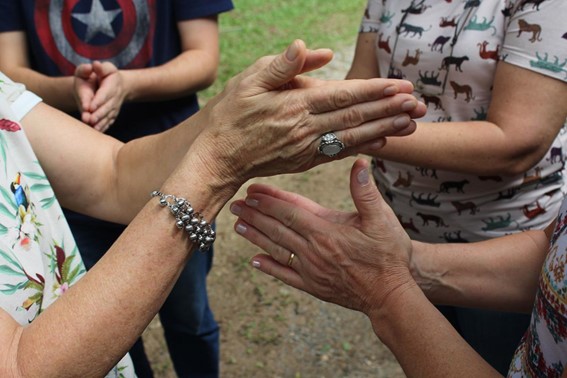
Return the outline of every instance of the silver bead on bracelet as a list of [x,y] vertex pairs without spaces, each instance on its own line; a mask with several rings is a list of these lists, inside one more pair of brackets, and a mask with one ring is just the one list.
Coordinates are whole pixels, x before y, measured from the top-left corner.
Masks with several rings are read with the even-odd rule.
[[159,202],[162,207],[168,207],[176,219],[176,224],[177,228],[185,230],[188,234],[191,241],[199,246],[199,249],[203,252],[207,252],[214,242],[216,238],[216,233],[200,213],[195,211],[191,206],[190,202],[183,198],[179,198],[170,194],[164,194],[156,190],[151,193],[151,197],[159,197]]

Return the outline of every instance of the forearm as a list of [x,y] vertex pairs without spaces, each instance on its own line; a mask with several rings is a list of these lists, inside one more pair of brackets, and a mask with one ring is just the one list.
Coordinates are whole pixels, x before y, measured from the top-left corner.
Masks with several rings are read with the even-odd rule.
[[[185,155],[201,131],[208,123],[201,112],[185,121],[177,127],[162,133],[137,139],[125,144],[96,131],[72,118],[43,104],[38,104],[22,121],[24,128],[60,203],[66,208],[109,221],[126,224],[130,222],[147,201],[150,192],[160,188]],[[53,149],[52,140],[69,140],[73,143],[62,143],[58,149]]]
[[15,82],[25,83],[27,89],[41,97],[46,103],[58,109],[68,113],[79,110],[74,95],[74,77],[70,76],[58,77],[50,77],[26,67],[10,67],[3,70],[5,74],[11,78]]
[[[175,219],[167,208],[162,208],[157,197],[150,200],[148,195],[149,202],[117,241],[92,270],[34,321],[31,325],[24,329],[16,346],[18,363],[25,376],[101,376],[114,366],[141,334],[160,308],[189,257],[193,245],[189,243],[187,233],[175,227]],[[209,183],[215,183],[214,178],[201,169],[198,158],[190,157],[185,166],[187,170],[179,171],[162,188],[164,192],[188,198],[196,209],[202,209],[207,220],[214,218],[228,198],[227,194],[212,190]],[[186,176],[186,172],[191,172],[191,178]]]
[[122,70],[127,95],[125,101],[136,102],[150,100],[155,101],[156,99],[163,100],[173,99],[195,93],[210,86],[216,78],[218,63],[218,56],[203,50],[190,50],[184,52],[172,60],[160,66],[136,70]]
[[[178,165],[200,133],[207,126],[207,121],[202,118],[203,113],[198,113],[174,128],[162,133],[134,140],[124,145],[116,156],[116,203],[121,212],[115,213],[115,220],[126,224],[134,217],[146,201],[150,192],[160,188],[165,180]],[[194,179],[190,175],[189,182]],[[108,208],[106,213],[112,209]]]
[[478,355],[458,334],[451,325],[428,300],[417,286],[410,285],[388,297],[386,304],[379,309],[368,312],[369,316],[376,334],[381,340],[394,354],[408,377],[495,377],[500,375]]
[[418,127],[414,134],[402,138],[390,137],[386,145],[379,153],[378,157],[384,159],[417,166],[480,175],[511,175],[522,174],[534,165],[542,158],[549,147],[548,141],[544,140],[527,144],[522,141],[524,136],[512,131],[506,131],[494,123],[486,121],[472,121],[468,122],[435,123],[427,122],[418,122]]
[[432,303],[467,307],[475,307],[506,311],[529,312],[532,308],[537,289],[539,273],[547,252],[548,239],[544,231],[527,231],[518,234],[471,244],[427,244],[414,241],[411,265],[413,277]]

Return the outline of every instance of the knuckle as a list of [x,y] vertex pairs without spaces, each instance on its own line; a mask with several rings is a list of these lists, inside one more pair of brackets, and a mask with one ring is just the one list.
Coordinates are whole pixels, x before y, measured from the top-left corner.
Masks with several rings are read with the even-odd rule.
[[364,120],[364,118],[359,109],[353,107],[349,107],[349,108],[344,109],[342,117],[342,123],[350,127],[351,126],[356,126],[361,124]]
[[353,147],[358,145],[359,143],[359,138],[358,133],[355,128],[354,130],[350,130],[342,135],[341,138],[342,142],[348,147]]
[[355,102],[355,98],[353,94],[348,90],[343,89],[335,91],[331,97],[332,104],[337,108],[343,108],[348,106],[354,103]]
[[296,211],[291,211],[286,213],[285,213],[282,218],[282,222],[286,228],[290,228],[292,229],[296,222],[298,217],[298,215]]
[[279,247],[276,249],[281,249],[280,244],[284,239],[284,235],[279,227],[275,227],[270,236],[271,241],[274,243]]
[[281,59],[275,59],[268,67],[269,72],[271,77],[277,79],[277,80],[281,80],[287,78],[285,67]]

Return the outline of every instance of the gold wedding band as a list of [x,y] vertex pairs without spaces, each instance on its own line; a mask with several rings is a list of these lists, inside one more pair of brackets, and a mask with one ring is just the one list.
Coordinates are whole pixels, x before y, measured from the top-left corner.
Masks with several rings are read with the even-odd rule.
[[295,256],[296,255],[292,252],[287,263],[287,265],[291,267],[291,265]]

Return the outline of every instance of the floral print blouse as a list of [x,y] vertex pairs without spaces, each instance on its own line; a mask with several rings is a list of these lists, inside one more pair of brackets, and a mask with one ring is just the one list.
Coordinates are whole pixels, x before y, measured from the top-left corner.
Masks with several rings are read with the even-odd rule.
[[[13,82],[0,72],[0,307],[9,314],[21,325],[29,324],[72,285],[77,282],[86,271],[71,232],[50,184],[38,161],[18,121],[42,99],[26,90],[24,86]],[[127,354],[107,377],[131,377],[135,376],[130,358]]]

